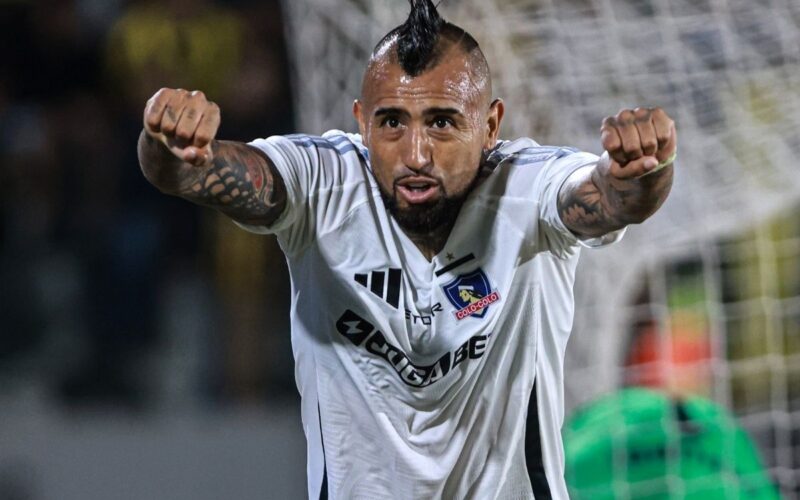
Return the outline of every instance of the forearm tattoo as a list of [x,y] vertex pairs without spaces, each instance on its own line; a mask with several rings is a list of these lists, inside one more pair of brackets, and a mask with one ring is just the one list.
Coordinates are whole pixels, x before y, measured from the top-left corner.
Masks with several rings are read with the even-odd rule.
[[642,222],[655,212],[665,200],[671,187],[673,171],[671,166],[658,172],[636,179],[615,179],[608,175],[602,175],[597,168],[587,168],[570,178],[561,188],[558,199],[559,215],[566,226],[576,234],[589,237],[596,237],[621,228],[629,224]]
[[212,148],[214,154],[212,164],[204,169],[197,169],[196,175],[183,185],[181,196],[197,203],[217,209],[229,216],[244,223],[259,225],[268,225],[275,221],[283,209],[286,201],[285,190],[282,180],[267,157],[258,150],[243,143],[224,141],[216,141]]

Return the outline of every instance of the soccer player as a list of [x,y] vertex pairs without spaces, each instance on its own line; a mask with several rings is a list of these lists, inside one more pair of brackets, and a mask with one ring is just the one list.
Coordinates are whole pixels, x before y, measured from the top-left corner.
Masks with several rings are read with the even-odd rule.
[[220,211],[253,232],[276,234],[289,263],[292,283],[292,339],[308,455],[308,490],[311,498],[473,498],[480,499],[567,498],[560,431],[563,415],[563,357],[573,318],[573,281],[580,248],[600,246],[618,240],[627,224],[644,222],[666,199],[672,180],[677,137],[673,122],[661,108],[625,110],[604,120],[601,130],[602,157],[564,147],[544,147],[527,138],[505,141],[498,139],[505,104],[493,98],[488,65],[475,39],[460,28],[443,20],[430,0],[413,0],[409,19],[378,42],[365,71],[361,95],[352,108],[360,134],[331,131],[322,136],[294,135],[256,140],[248,144],[216,140],[220,109],[200,92],[162,89],[147,102],[138,153],[145,177],[162,191]]

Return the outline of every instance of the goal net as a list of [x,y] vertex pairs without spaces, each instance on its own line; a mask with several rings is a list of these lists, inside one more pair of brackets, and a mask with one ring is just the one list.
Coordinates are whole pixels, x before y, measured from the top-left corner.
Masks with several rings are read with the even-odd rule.
[[[603,117],[636,105],[664,107],[675,119],[679,130],[679,155],[673,192],[662,210],[641,227],[631,227],[624,241],[603,251],[584,252],[576,288],[577,313],[565,369],[567,413],[607,393],[629,385],[660,387],[675,395],[693,394],[706,397],[732,412],[755,441],[772,478],[789,497],[800,492],[800,218],[798,210],[800,188],[800,3],[794,0],[445,0],[439,8],[447,19],[466,28],[477,37],[492,67],[495,93],[507,102],[502,137],[532,136],[541,144],[570,145],[600,154],[599,127]],[[353,130],[352,99],[358,96],[364,65],[376,41],[407,17],[408,3],[396,0],[297,0],[285,2],[298,122],[303,132],[320,133],[331,128]]]

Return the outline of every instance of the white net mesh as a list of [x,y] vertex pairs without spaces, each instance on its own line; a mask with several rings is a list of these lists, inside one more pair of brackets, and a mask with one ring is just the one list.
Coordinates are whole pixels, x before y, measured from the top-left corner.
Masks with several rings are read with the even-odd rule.
[[[756,439],[773,476],[788,495],[800,491],[800,241],[799,218],[790,215],[770,224],[773,218],[796,212],[800,188],[796,159],[800,156],[800,3],[795,0],[464,0],[445,2],[440,8],[445,18],[464,27],[479,40],[492,66],[495,94],[507,102],[502,137],[530,136],[544,144],[568,145],[599,153],[599,126],[602,118],[628,106],[662,105],[678,123],[680,147],[673,193],[661,211],[643,226],[632,228],[623,243],[602,252],[584,252],[577,289],[578,309],[566,367],[568,409],[627,383],[643,383],[706,395],[733,410]],[[296,0],[286,3],[299,125],[303,132],[318,133],[331,128],[355,129],[349,109],[359,93],[363,67],[376,41],[405,18],[409,5],[397,0]]]

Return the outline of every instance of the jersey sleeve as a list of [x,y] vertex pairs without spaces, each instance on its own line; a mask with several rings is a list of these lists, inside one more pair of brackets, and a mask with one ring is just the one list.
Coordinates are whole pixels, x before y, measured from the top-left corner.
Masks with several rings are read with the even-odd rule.
[[538,236],[539,242],[557,255],[569,254],[576,245],[591,248],[601,247],[618,241],[624,234],[625,228],[611,232],[599,237],[589,238],[580,238],[567,228],[559,214],[558,205],[558,196],[561,188],[571,174],[582,168],[594,166],[600,159],[594,154],[583,152],[570,152],[566,154],[558,154],[546,163],[537,181],[535,192],[538,196],[539,213]]
[[558,197],[561,187],[572,173],[579,169],[594,166],[600,158],[595,155],[570,148],[540,146],[529,139],[520,139],[504,143],[497,151],[501,170],[507,170],[503,188],[504,195],[523,202],[516,205],[516,210],[505,210],[506,215],[511,218],[527,237],[534,251],[548,251],[559,257],[564,258],[574,254],[579,247],[597,247],[606,245],[621,239],[625,229],[609,233],[601,237],[584,239],[580,238],[567,228],[560,217],[558,209]]
[[361,160],[366,153],[357,136],[336,132],[328,133],[321,137],[303,135],[277,136],[255,140],[248,143],[265,153],[274,165],[286,188],[286,207],[277,220],[269,226],[254,226],[238,223],[241,228],[260,234],[276,234],[285,253],[296,253],[309,245],[322,233],[334,230],[346,216],[350,208],[357,202],[359,185],[363,183]]

